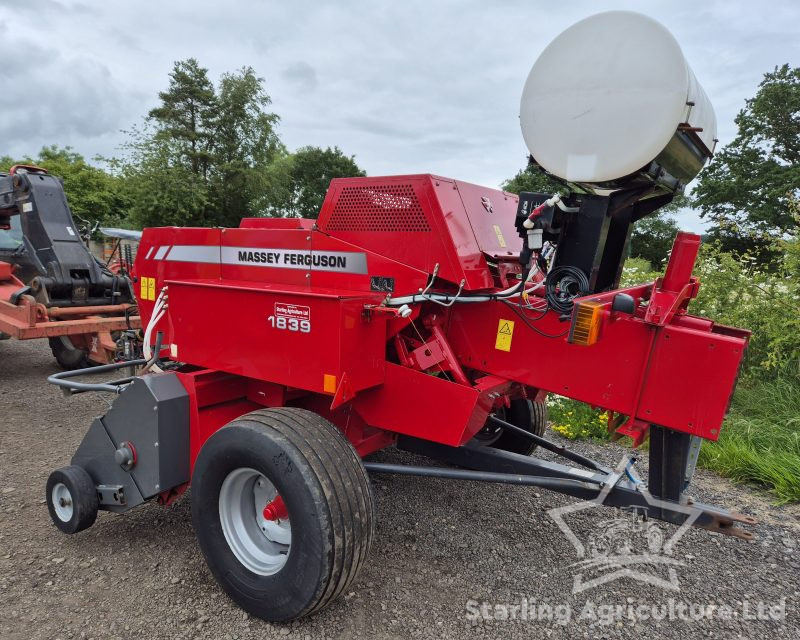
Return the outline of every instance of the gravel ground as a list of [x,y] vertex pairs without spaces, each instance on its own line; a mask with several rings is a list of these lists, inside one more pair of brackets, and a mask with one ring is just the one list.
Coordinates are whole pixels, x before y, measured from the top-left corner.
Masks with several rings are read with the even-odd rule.
[[[798,614],[800,553],[800,508],[773,506],[767,497],[701,471],[695,481],[697,499],[751,514],[760,520],[753,543],[691,529],[674,547],[678,590],[668,590],[630,578],[617,579],[573,595],[576,550],[547,511],[575,501],[549,492],[516,487],[383,476],[373,478],[378,508],[377,536],[369,563],[347,595],[314,617],[285,626],[270,625],[247,616],[221,593],[205,566],[192,532],[188,495],[168,509],[149,503],[121,517],[102,512],[93,528],[70,538],[51,525],[42,494],[48,472],[67,463],[93,417],[104,412],[105,402],[88,394],[65,400],[44,378],[56,369],[45,342],[0,342],[0,638],[9,640],[43,638],[410,638],[531,637],[642,638],[647,637],[800,638]],[[566,517],[577,538],[587,540],[623,516],[609,508],[590,508]],[[578,443],[574,447],[613,466],[624,452],[620,447]],[[413,456],[395,451],[378,454],[376,459],[419,463]],[[666,620],[643,619],[652,604]],[[662,531],[670,537],[678,529],[664,526]],[[709,618],[709,605],[720,607]]]

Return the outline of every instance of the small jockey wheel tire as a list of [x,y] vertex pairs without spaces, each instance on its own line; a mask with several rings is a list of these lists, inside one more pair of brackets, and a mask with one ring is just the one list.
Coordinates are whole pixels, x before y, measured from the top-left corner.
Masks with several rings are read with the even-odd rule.
[[55,525],[64,533],[73,534],[88,528],[96,521],[99,505],[98,494],[93,480],[85,469],[76,465],[72,465],[53,471],[49,476],[46,486],[46,503],[51,517]]

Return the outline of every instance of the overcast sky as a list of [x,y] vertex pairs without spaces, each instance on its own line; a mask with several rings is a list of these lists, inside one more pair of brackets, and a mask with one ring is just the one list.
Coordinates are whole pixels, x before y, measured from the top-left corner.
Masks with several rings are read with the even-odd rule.
[[[724,0],[713,2],[554,2],[550,1],[484,2],[358,2],[161,0],[41,1],[0,0],[0,78],[0,154],[33,155],[45,144],[69,145],[87,157],[115,154],[126,129],[137,123],[157,101],[157,92],[165,88],[173,61],[195,56],[216,81],[220,73],[250,65],[263,77],[281,121],[279,132],[288,147],[338,145],[371,175],[429,172],[495,186],[525,164],[526,151],[518,126],[519,97],[529,70],[538,54],[558,33],[583,17],[610,8],[634,9],[654,17],[672,31],[716,109],[721,145],[735,136],[734,116],[756,89],[764,73],[781,64],[800,65],[800,1],[761,2]],[[697,216],[688,211],[679,217],[684,228],[700,229]]]

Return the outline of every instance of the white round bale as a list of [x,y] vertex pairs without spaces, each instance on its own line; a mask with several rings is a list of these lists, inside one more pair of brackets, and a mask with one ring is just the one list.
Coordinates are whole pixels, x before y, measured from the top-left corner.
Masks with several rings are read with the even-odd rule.
[[[638,171],[659,157],[676,134],[679,123],[703,129],[696,134],[709,150],[713,148],[716,135],[716,121],[713,108],[690,68],[677,41],[665,27],[647,16],[629,11],[610,11],[586,18],[567,29],[550,43],[535,62],[526,82],[521,99],[520,116],[523,137],[534,159],[550,173],[572,182],[598,183],[616,180]],[[683,173],[696,174],[704,162],[699,160],[697,166],[682,167]]]

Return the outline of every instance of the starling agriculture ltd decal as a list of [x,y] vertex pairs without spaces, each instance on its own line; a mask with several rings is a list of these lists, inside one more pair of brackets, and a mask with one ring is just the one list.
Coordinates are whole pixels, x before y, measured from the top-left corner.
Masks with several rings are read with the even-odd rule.
[[[641,490],[648,504],[656,508],[664,506],[684,513],[688,516],[680,527],[658,524],[652,520],[643,520],[641,516],[630,512],[618,512],[617,516],[598,523],[588,539],[580,540],[567,524],[568,516],[577,512],[604,506],[604,501],[613,487],[609,483],[595,500],[571,504],[561,507],[550,509],[548,513],[574,547],[578,560],[567,567],[573,571],[573,595],[619,579],[634,580],[670,591],[679,591],[677,568],[687,564],[674,556],[675,546],[701,514],[700,510],[687,505],[668,504],[653,497],[641,483]],[[619,474],[628,473],[633,474],[628,457],[623,457],[615,472]]]

